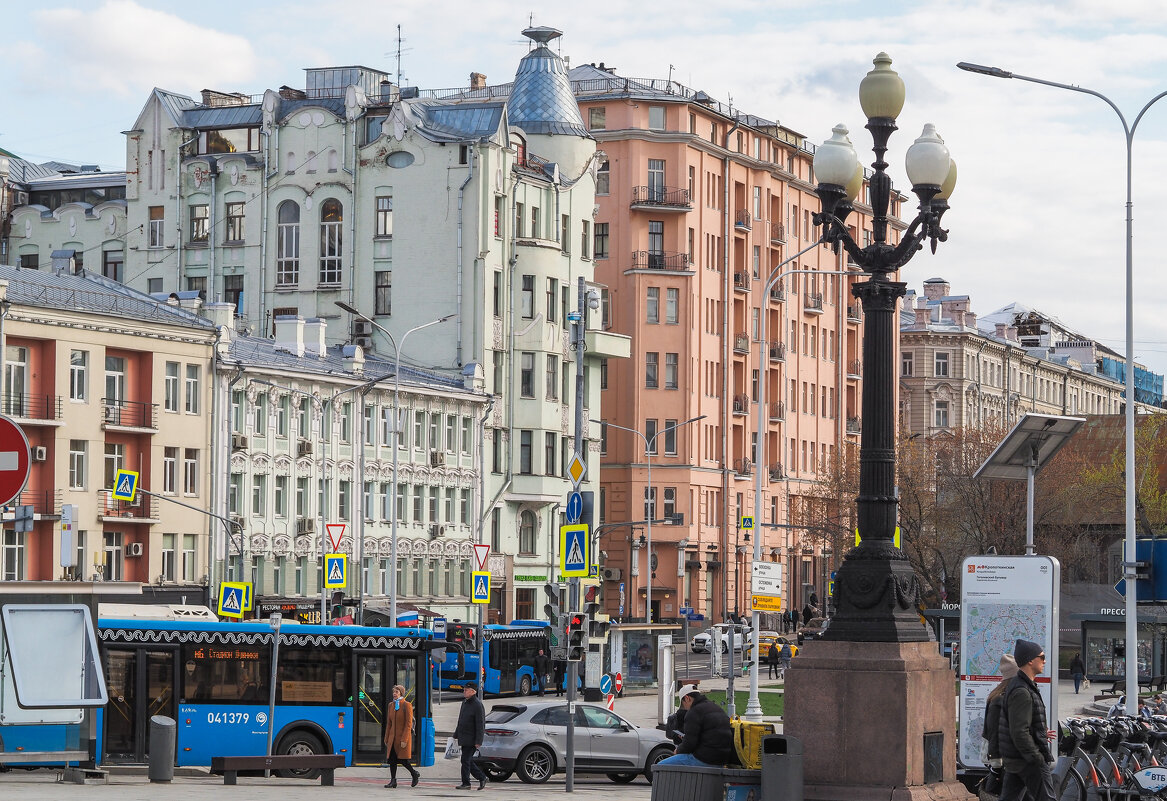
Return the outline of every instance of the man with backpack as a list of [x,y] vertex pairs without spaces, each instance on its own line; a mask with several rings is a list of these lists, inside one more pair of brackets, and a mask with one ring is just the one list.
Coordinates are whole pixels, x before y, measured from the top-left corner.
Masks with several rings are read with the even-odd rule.
[[1045,706],[1034,679],[1045,670],[1046,655],[1041,645],[1018,638],[1015,645],[1014,658],[1019,672],[1010,682],[1004,694],[1005,700],[998,731],[998,743],[1005,773],[999,801],[1020,801],[1024,796],[1033,801],[1054,801],[1052,766],[1055,761],[1049,746],[1049,739],[1054,733],[1048,729]]

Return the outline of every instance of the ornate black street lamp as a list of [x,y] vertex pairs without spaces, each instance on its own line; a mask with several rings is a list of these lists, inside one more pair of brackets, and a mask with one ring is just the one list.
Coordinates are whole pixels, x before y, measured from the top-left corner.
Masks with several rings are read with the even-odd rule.
[[915,608],[921,593],[920,583],[904,553],[892,544],[897,522],[897,500],[895,494],[895,391],[894,356],[896,339],[895,310],[898,300],[906,294],[906,284],[889,278],[930,240],[933,251],[948,235],[939,225],[956,179],[956,167],[931,123],[905,154],[907,174],[920,203],[918,213],[896,245],[887,242],[891,182],[883,156],[905,99],[905,88],[886,53],[880,53],[860,87],[860,101],[874,144],[874,173],[869,180],[874,242],[861,248],[850,235],[845,223],[862,183],[863,173],[845,126],[835,126],[832,137],[819,147],[813,160],[822,210],[814,220],[823,226],[823,241],[845,249],[852,263],[872,276],[870,280],[854,284],[851,291],[861,301],[864,313],[862,418],[858,523],[861,545],[847,553],[837,573],[835,591],[836,613],[823,639],[870,642],[914,642],[928,639]]

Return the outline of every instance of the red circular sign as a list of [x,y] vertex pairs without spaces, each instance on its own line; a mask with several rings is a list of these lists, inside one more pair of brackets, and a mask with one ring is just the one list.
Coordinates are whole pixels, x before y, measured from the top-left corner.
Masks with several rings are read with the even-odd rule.
[[620,693],[622,690],[622,673],[616,672],[614,680],[614,689],[616,693]]
[[0,505],[6,505],[18,497],[24,488],[28,478],[30,467],[30,450],[28,441],[22,429],[8,417],[0,415]]

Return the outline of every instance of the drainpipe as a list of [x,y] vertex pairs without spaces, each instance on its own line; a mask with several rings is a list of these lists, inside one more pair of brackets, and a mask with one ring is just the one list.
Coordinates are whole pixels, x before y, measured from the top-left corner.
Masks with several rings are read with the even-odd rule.
[[468,155],[468,174],[465,180],[460,186],[458,192],[457,251],[456,313],[458,317],[458,327],[456,351],[456,363],[459,368],[463,365],[463,332],[467,325],[462,316],[463,286],[463,213],[465,189],[474,176],[474,165],[476,149],[473,145],[467,145]]
[[977,367],[976,371],[977,379],[977,420],[973,422],[975,426],[980,427],[983,415],[984,393],[983,379],[982,354],[988,343],[988,339],[983,339],[977,353]]
[[207,281],[207,302],[214,302],[215,270],[217,244],[216,240],[217,232],[217,196],[216,192],[217,176],[219,171],[217,160],[213,160],[210,165],[210,200],[208,239],[209,261]]
[[183,148],[198,140],[199,136],[197,135],[180,144],[178,148],[176,177],[175,181],[176,187],[176,213],[175,217],[178,234],[176,246],[176,271],[178,275],[178,289],[182,289],[184,273],[183,254],[183,248],[184,240],[182,222],[182,191],[183,173],[182,169],[183,155]]
[[[730,205],[729,144],[730,135],[740,126],[740,119],[735,118],[733,125],[728,129],[723,139],[723,147],[726,152],[723,158],[723,213],[724,251],[723,296],[725,300],[725,311],[723,315],[723,366],[721,412],[723,461],[722,476],[723,501],[721,550],[722,556],[722,620],[728,620],[728,531],[730,523],[730,469],[729,459],[730,451],[730,410],[732,399],[730,392],[730,383],[732,371],[732,346],[730,324],[733,306],[733,293],[731,256],[733,243]],[[732,711],[733,697],[728,694],[727,699]]]
[[[261,222],[259,299],[257,322],[263,320],[266,314],[267,288],[266,280],[267,268],[266,254],[267,250],[268,214],[268,190],[270,177],[275,176],[276,170],[268,171],[268,163],[272,161],[271,146],[271,134],[264,131],[261,126],[260,135],[264,137],[264,161],[261,167],[263,173],[261,188]],[[262,333],[262,328],[251,328],[252,332],[259,329]],[[245,298],[245,308],[249,305]],[[278,151],[275,159],[278,160]]]
[[[5,322],[10,310],[10,304],[7,300],[7,291],[9,283],[7,280],[0,280],[0,356],[6,354],[6,345]],[[4,408],[3,404],[4,396],[4,382],[0,380],[0,409]],[[0,187],[0,192],[7,191]]]
[[[355,285],[356,281],[355,234],[357,199],[357,182],[356,161],[357,157],[356,138],[354,134],[352,146],[351,168],[342,166],[343,170],[351,176],[351,191],[350,206],[353,212],[350,216],[350,234],[349,238],[350,260],[350,273],[348,302],[353,305],[356,300]],[[348,149],[349,133],[353,123],[345,120],[342,144],[342,157],[341,162],[343,166],[345,154]]]

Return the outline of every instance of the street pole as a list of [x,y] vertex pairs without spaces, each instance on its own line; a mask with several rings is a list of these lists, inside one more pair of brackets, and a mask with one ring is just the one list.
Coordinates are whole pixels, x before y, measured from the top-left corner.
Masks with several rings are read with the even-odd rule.
[[[575,451],[580,460],[586,465],[587,452],[583,445],[584,373],[584,356],[587,313],[586,282],[581,275],[578,280],[576,321],[574,321],[572,346],[575,350]],[[574,791],[575,752],[574,743],[575,734],[574,716],[576,709],[578,670],[578,662],[567,660],[567,691],[568,707],[565,791],[569,793]],[[568,618],[580,610],[580,589],[579,578],[572,576],[568,582]],[[573,489],[578,491],[580,481],[575,481]],[[593,558],[589,553],[588,562]]]
[[994,77],[1025,81],[1095,96],[1107,104],[1118,116],[1124,131],[1126,154],[1125,280],[1126,284],[1125,309],[1126,364],[1125,375],[1125,528],[1123,573],[1125,581],[1126,695],[1127,715],[1137,715],[1138,682],[1137,629],[1137,565],[1135,557],[1135,375],[1133,323],[1133,235],[1132,160],[1133,140],[1137,127],[1145,114],[1155,103],[1167,95],[1167,91],[1159,93],[1144,105],[1130,125],[1117,105],[1103,94],[1083,87],[1055,82],[1014,73],[999,68],[961,62],[956,65],[962,70]]

